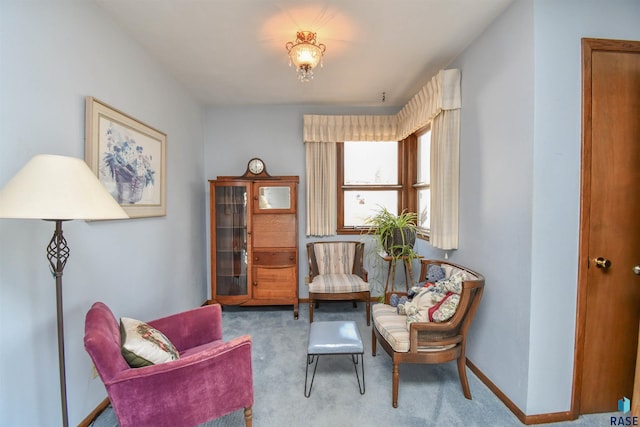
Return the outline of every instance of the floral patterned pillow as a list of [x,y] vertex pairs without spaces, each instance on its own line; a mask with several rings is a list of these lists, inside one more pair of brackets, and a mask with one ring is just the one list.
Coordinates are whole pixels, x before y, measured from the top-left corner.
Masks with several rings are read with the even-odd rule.
[[398,303],[398,313],[407,316],[407,327],[414,322],[443,322],[449,320],[456,312],[460,299],[460,294],[462,291],[462,285],[466,277],[465,273],[461,271],[456,271],[449,278],[438,281],[423,288],[417,288],[416,293],[412,301],[402,304]]
[[429,320],[433,322],[444,322],[450,319],[455,313],[457,309],[460,299],[460,295],[455,293],[449,292],[438,304],[430,308],[429,309]]
[[134,368],[157,364],[179,359],[179,352],[164,334],[151,326],[141,321],[134,319],[123,317],[120,319],[121,341],[121,350],[124,357],[130,366]]
[[454,273],[448,278],[440,281],[436,283],[436,285],[449,292],[460,294],[462,291],[462,284],[466,278],[466,273],[459,271]]

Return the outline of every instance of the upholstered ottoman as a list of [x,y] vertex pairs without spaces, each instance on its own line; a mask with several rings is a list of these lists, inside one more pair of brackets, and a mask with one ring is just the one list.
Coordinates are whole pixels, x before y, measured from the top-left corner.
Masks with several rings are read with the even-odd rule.
[[[357,377],[360,394],[365,394],[364,369],[364,363],[363,359],[364,349],[362,340],[357,326],[354,321],[317,321],[310,324],[307,354],[307,361],[305,375],[305,397],[310,397],[311,391],[320,355],[351,355]],[[315,362],[312,376],[309,387],[307,388],[309,366]],[[357,367],[359,363],[361,366],[361,372],[362,380],[361,382]]]

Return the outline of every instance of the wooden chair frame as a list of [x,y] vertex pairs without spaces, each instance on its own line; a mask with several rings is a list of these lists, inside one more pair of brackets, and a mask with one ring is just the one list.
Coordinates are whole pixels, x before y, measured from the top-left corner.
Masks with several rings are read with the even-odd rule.
[[[355,306],[355,301],[364,301],[366,304],[366,316],[367,326],[370,326],[370,291],[365,291],[361,292],[335,293],[319,293],[309,292],[309,321],[313,323],[313,314],[314,306],[319,301],[353,301]],[[364,251],[364,243],[355,241],[339,241],[342,243],[351,243],[356,246],[354,260],[354,264],[352,273],[362,278],[363,281],[368,282],[368,273],[363,265]],[[319,272],[315,256],[314,249],[314,244],[332,243],[336,243],[333,241],[321,242],[311,242],[307,244],[307,250],[309,266],[309,283],[312,283],[314,277],[319,275]]]
[[[378,341],[391,358],[393,363],[392,386],[392,407],[398,408],[399,366],[402,363],[435,364],[457,360],[457,366],[461,385],[465,398],[472,399],[466,373],[466,345],[467,333],[479,305],[484,288],[484,276],[465,267],[444,261],[430,260],[421,260],[420,282],[425,282],[428,264],[449,265],[474,275],[477,279],[464,281],[460,301],[455,314],[449,321],[440,323],[428,322],[411,322],[409,331],[410,347],[408,352],[396,352],[376,328],[375,321],[372,330],[372,356],[376,355]],[[437,351],[419,351],[419,348],[454,345],[453,347]],[[390,293],[384,297],[388,305]],[[400,295],[403,293],[395,292]]]

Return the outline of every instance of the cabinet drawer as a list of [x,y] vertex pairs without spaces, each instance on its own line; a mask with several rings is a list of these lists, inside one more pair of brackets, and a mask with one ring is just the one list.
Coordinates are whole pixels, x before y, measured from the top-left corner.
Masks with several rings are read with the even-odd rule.
[[297,256],[296,251],[292,250],[290,251],[264,251],[254,252],[253,257],[253,261],[255,265],[272,266],[280,266],[295,265]]

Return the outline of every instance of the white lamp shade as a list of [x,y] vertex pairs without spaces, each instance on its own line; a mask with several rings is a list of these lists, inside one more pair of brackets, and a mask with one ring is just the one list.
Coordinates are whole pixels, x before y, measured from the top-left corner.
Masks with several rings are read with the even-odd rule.
[[49,220],[70,220],[74,219],[93,220],[120,219],[129,218],[127,214],[100,182],[85,162],[79,158],[51,155],[35,155],[0,191],[0,218],[44,219]]

